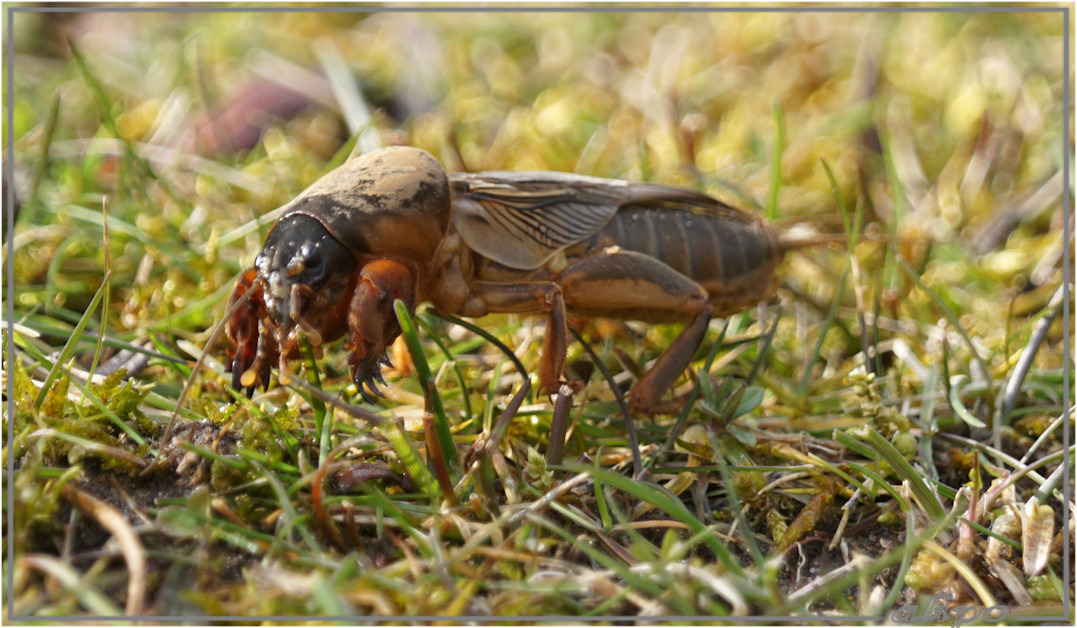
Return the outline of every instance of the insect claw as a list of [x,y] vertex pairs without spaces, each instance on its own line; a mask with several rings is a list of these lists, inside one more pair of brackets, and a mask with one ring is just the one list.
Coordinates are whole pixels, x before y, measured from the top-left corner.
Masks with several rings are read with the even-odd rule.
[[377,370],[373,376],[375,380],[384,386],[388,386],[388,385],[380,371],[381,370]]
[[368,375],[364,377],[358,373],[354,373],[353,378],[356,388],[366,402],[373,404],[378,404],[378,398],[384,398],[384,394],[377,387],[374,383],[376,377],[383,385],[387,385],[381,377],[379,373]]
[[377,404],[377,399],[373,396],[361,385],[357,387],[361,395],[366,402],[370,404]]
[[246,382],[246,374],[254,369],[254,365],[245,370],[241,369],[238,357],[231,363],[231,372],[232,376],[231,385],[232,389],[242,393],[248,398],[252,398],[256,388],[255,384]]
[[395,368],[392,363],[387,352],[381,356],[379,363],[391,369]]

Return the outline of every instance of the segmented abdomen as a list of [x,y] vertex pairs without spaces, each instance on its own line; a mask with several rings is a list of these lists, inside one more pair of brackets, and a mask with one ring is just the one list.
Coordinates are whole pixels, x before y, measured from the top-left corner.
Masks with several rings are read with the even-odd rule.
[[614,245],[653,257],[700,284],[711,296],[713,315],[722,316],[739,311],[767,297],[772,291],[777,281],[775,270],[782,258],[783,251],[775,234],[757,220],[739,220],[678,209],[627,207],[620,210],[590,241],[592,251]]

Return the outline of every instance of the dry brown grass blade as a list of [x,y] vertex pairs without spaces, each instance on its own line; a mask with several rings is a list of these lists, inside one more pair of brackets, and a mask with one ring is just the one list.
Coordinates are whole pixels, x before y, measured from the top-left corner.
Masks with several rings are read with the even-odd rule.
[[1029,606],[1033,604],[1033,600],[1028,590],[1025,582],[1019,570],[1011,563],[1004,560],[987,558],[986,561],[993,574],[999,579],[1014,598],[1018,605],[1023,606]]
[[128,583],[125,613],[130,616],[141,615],[144,610],[146,577],[146,561],[145,550],[138,536],[121,513],[106,503],[80,490],[67,486],[64,494],[85,511],[114,536],[119,544],[120,549],[128,568]]
[[572,407],[573,393],[572,387],[566,384],[562,384],[557,392],[550,429],[547,453],[547,463],[553,465],[559,465],[563,460],[566,433],[567,429],[567,418]]

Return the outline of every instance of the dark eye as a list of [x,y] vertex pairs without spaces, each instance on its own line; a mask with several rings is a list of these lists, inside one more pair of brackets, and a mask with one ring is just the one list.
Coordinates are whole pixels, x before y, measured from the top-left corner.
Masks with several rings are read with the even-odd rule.
[[319,275],[323,269],[324,263],[324,255],[317,244],[308,242],[304,244],[296,251],[292,255],[287,265],[285,275],[291,278],[296,278],[303,276]]
[[324,263],[324,259],[320,247],[315,243],[307,242],[300,248],[299,255],[303,267],[307,270],[318,267]]

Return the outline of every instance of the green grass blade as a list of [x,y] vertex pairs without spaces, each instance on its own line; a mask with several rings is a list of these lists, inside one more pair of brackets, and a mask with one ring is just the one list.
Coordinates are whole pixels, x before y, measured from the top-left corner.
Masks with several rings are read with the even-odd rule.
[[819,332],[815,346],[810,360],[805,368],[804,373],[796,388],[796,396],[803,398],[809,382],[812,378],[814,366],[819,359],[825,339],[836,318],[839,307],[843,299],[850,271],[850,266],[847,260],[830,308]]
[[299,533],[308,549],[318,554],[324,552],[310,528],[306,524],[306,516],[301,517],[289,496],[289,492],[279,478],[263,465],[253,460],[248,460],[250,466],[256,470],[259,477],[265,479],[273,491],[277,499],[276,503],[280,506],[283,516],[281,532],[290,543],[290,531],[294,529]]
[[432,383],[433,379],[432,374],[411,316],[403,301],[397,300],[394,304],[395,311],[401,328],[401,333],[408,348],[419,377],[420,387],[424,390],[430,390],[431,396],[431,411],[434,416],[434,425],[437,436],[447,460],[454,467],[459,466],[455,455],[455,447],[452,435],[442,403],[436,387]]
[[420,316],[415,317],[415,319],[442,352],[446,359],[452,363],[452,367],[460,386],[462,399],[464,404],[465,415],[469,421],[473,416],[470,400],[469,389],[465,378],[459,365],[450,349],[445,344],[430,325]]
[[581,541],[577,536],[564,531],[558,526],[536,515],[532,515],[528,518],[536,524],[552,532],[597,563],[614,572],[631,587],[648,596],[654,598],[663,597],[664,590],[656,582],[643,578],[636,574],[623,563],[602,552],[597,550],[589,544]]
[[387,422],[383,427],[383,432],[393,448],[406,472],[425,494],[433,497],[440,495],[439,485],[429,468],[425,465],[413,446],[404,429],[395,422]]
[[784,117],[781,105],[775,102],[773,106],[773,116],[775,123],[774,149],[772,155],[770,185],[767,204],[767,218],[772,221],[776,219],[778,212],[778,199],[782,181],[782,167],[781,163],[785,140],[784,135]]
[[[761,549],[752,532],[750,524],[746,519],[743,512],[741,501],[735,488],[735,484],[727,466],[725,458],[729,453],[721,453],[713,457],[719,469],[719,473],[726,487],[731,510],[737,525],[741,530],[746,547],[754,563],[761,569],[765,566],[765,558]],[[714,452],[722,452],[721,444],[716,439],[712,429],[707,431]]]
[[[951,386],[948,395],[950,405],[955,414],[963,421],[971,427],[982,428],[986,428],[986,423],[971,413],[964,404],[961,399],[959,387],[960,381],[956,384]],[[959,379],[965,376],[958,376]]]
[[118,617],[124,615],[123,611],[112,603],[93,583],[91,578],[84,578],[67,563],[57,558],[42,554],[33,554],[20,557],[19,561],[25,566],[30,566],[50,576],[66,590],[72,592],[86,609],[98,615]]
[[[52,144],[59,115],[61,96],[59,92],[53,96],[45,122],[39,162],[35,168],[34,175],[27,201],[28,206],[36,202],[42,181],[50,163],[50,148]],[[30,224],[35,224],[34,220],[29,220]]]
[[[894,563],[903,562],[913,555],[928,541],[933,540],[941,531],[950,527],[957,518],[957,513],[953,512],[935,521],[920,533],[910,538],[906,544],[883,555],[869,560],[861,567],[836,579],[829,581],[805,595],[786,602],[772,611],[774,615],[786,615],[810,605],[817,601],[840,592],[857,583],[864,574],[877,574]],[[898,590],[904,590],[899,585]]]
[[900,269],[931,299],[966,342],[974,360],[981,373],[986,376],[991,372],[987,364],[981,356],[959,317],[938,293],[923,283],[919,273],[895,250],[893,255]]
[[[699,376],[689,395],[673,429],[669,433],[668,437],[662,448],[662,453],[672,450],[677,437],[682,433],[682,429],[692,408],[702,392],[704,392],[704,388],[712,385],[709,378],[705,377],[709,372],[712,365],[723,345],[726,333],[729,327],[729,318],[723,324],[718,336],[712,345],[703,367],[699,372]],[[655,456],[648,459],[647,466],[652,467],[660,456]]]
[[[415,541],[421,554],[428,558],[433,556],[429,541],[413,524],[410,516],[391,499],[373,485],[363,485],[374,504],[378,507],[396,522],[406,534]],[[379,526],[378,537],[382,536],[382,530]]]
[[84,396],[84,399],[88,400],[99,410],[103,413],[118,427],[122,430],[136,443],[141,446],[145,445],[146,441],[139,432],[129,425],[96,394],[91,387],[84,384],[77,379],[71,378],[71,383],[77,387]]
[[[305,395],[313,411],[315,422],[315,434],[319,447],[319,460],[325,461],[331,447],[331,441],[333,429],[333,410],[327,408],[326,403],[315,394]],[[306,375],[309,385],[315,389],[322,389],[315,355],[309,342],[304,337],[300,343],[303,360],[306,366]]]
[[771,345],[775,333],[784,311],[784,306],[779,306],[770,328],[764,336],[762,345],[758,351],[757,357],[749,374],[745,381],[745,386],[750,386],[762,367],[766,356]]
[[110,274],[106,274],[101,284],[70,336],[43,382],[38,394],[34,401],[34,408],[39,410],[52,383],[59,374],[63,364],[67,362],[74,350],[76,342],[80,339],[109,286]]
[[[577,463],[565,463],[565,467],[575,473],[588,473],[594,478],[619,490],[651,504],[688,526],[691,531],[698,534],[707,530],[707,526],[701,523],[684,505],[680,500],[660,487],[647,483],[629,478],[599,467]],[[709,534],[703,538],[706,545],[730,571],[739,576],[744,576],[743,570],[726,547],[718,540],[716,535]]]
[[[500,350],[510,361],[512,361],[521,377],[527,378],[529,375],[527,370],[521,361],[510,348],[497,338],[482,328],[467,321],[454,316],[441,314],[434,311],[432,313],[439,318],[460,326],[485,339]],[[533,403],[533,393],[529,392],[527,397],[528,403]]]
[[594,482],[594,493],[596,500],[596,507],[604,530],[612,529],[613,521],[608,508],[602,482],[596,479]]
[[908,462],[905,458],[893,445],[874,429],[866,427],[864,433],[864,439],[881,458],[886,461],[899,477],[908,482],[913,493],[926,512],[935,520],[945,517],[946,513],[936,496],[924,482],[921,476]]
[[[72,40],[67,41],[78,69],[90,90],[106,127],[113,136],[118,139],[123,147],[125,157],[127,161],[138,165],[144,175],[156,183],[169,196],[178,203],[183,203],[183,199],[173,190],[171,185],[164,179],[160,178],[146,159],[136,153],[131,143],[120,130],[112,110],[115,99],[108,95],[99,79],[91,70],[80,50]],[[142,178],[136,180],[142,185],[142,192],[145,197],[150,197]]]
[[[873,470],[863,465],[852,462],[845,463],[852,469],[858,472],[873,481],[873,486],[881,489],[891,495],[898,504],[903,512],[908,512],[912,509],[912,505],[884,478]],[[865,491],[866,494],[873,495],[870,491]]]
[[[303,471],[297,466],[275,459],[275,457],[259,451],[255,451],[242,447],[237,446],[234,451],[235,455],[243,459],[254,461],[272,468],[277,473],[299,477]],[[239,462],[232,457],[224,456],[193,444],[185,442],[180,444],[185,450],[198,452],[202,456],[212,460],[219,460],[231,467],[240,470],[248,468],[245,464]]]

